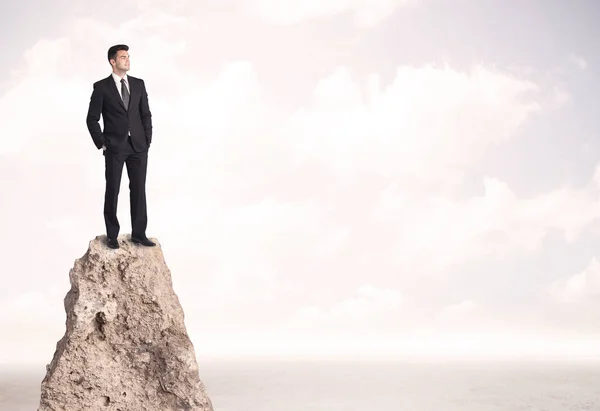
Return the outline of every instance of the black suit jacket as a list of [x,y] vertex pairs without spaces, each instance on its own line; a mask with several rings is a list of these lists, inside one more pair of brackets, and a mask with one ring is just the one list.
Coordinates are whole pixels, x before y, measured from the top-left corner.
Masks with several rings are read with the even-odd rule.
[[[116,153],[130,151],[128,144],[128,133],[130,133],[133,147],[137,153],[148,149],[152,140],[152,125],[147,93],[143,80],[127,75],[128,79],[130,94],[129,106],[126,110],[111,73],[107,78],[94,82],[86,121],[88,129],[95,145],[99,149],[106,145],[107,150]],[[99,126],[100,115],[102,115],[104,126],[104,130]]]

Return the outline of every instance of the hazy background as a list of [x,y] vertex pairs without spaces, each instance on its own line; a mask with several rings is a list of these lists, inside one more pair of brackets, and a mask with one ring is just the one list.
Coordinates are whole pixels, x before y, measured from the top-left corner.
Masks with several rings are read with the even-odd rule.
[[[186,316],[186,323],[199,357],[228,357],[240,355],[545,355],[552,356],[600,355],[600,154],[599,7],[596,1],[389,0],[107,1],[99,3],[25,0],[0,6],[3,63],[0,69],[0,272],[0,362],[48,363],[65,329],[64,297],[70,287],[67,273],[95,236],[103,234],[104,158],[94,145],[84,123],[94,82],[110,75],[107,48],[120,42],[130,45],[131,75],[146,80],[154,128],[147,180],[148,236],[159,239]],[[121,234],[130,233],[128,178],[124,168],[119,207]]]

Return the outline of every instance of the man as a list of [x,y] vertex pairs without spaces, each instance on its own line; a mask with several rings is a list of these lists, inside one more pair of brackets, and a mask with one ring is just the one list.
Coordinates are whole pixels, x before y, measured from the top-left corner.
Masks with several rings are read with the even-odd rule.
[[[105,172],[106,186],[104,204],[104,214],[108,247],[115,249],[119,248],[118,237],[120,227],[117,217],[117,203],[124,163],[126,164],[129,181],[132,231],[131,238],[133,242],[147,246],[156,246],[146,237],[147,217],[145,186],[147,168],[148,152],[152,139],[152,125],[147,93],[143,80],[125,74],[130,68],[129,49],[128,45],[115,45],[108,49],[108,60],[112,68],[112,73],[106,78],[94,83],[86,120],[88,129],[97,148],[102,149],[105,160]],[[102,115],[104,128],[102,132],[99,123],[100,115]]]

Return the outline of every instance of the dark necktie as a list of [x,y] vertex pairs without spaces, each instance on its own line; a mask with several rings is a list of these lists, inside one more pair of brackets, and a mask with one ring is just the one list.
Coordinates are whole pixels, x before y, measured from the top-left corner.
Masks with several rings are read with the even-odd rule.
[[128,109],[129,99],[129,93],[125,84],[125,80],[123,79],[121,79],[121,93],[124,104],[126,109]]

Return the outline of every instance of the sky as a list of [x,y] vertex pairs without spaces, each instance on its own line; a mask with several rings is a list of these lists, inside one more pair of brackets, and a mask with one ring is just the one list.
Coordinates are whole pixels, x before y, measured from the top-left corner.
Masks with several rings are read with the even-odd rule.
[[[103,235],[104,159],[91,140],[85,121],[93,83],[110,75],[107,48],[121,42],[130,46],[131,75],[145,80],[154,124],[147,175],[148,235],[161,243],[198,357],[267,356],[538,356],[557,357],[600,356],[600,88],[600,59],[597,52],[599,5],[593,1],[407,0],[215,1],[111,0],[98,4],[27,0],[0,6],[0,34],[6,39],[0,73],[0,216],[3,283],[0,292],[0,362],[48,363],[65,331],[64,298],[70,287],[68,273],[96,236]],[[118,212],[122,234],[131,233],[127,176],[124,170]]]

